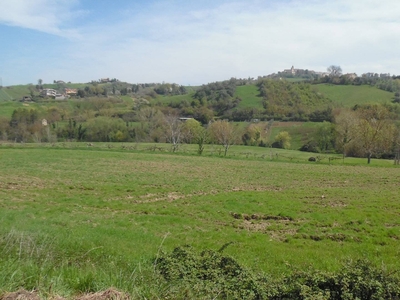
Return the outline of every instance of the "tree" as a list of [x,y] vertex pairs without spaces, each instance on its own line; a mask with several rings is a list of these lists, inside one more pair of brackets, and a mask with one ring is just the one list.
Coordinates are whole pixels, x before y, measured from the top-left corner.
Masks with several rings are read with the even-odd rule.
[[196,142],[198,146],[198,151],[196,152],[200,155],[202,155],[203,152],[205,147],[205,145],[209,140],[210,138],[209,131],[205,129],[207,128],[201,127],[197,133],[194,139]]
[[250,123],[246,128],[244,133],[242,136],[242,141],[245,145],[256,146],[260,143],[262,136],[263,131],[265,132],[265,128],[264,131],[263,128],[258,122],[258,124],[254,123]]
[[175,152],[178,150],[179,145],[181,142],[183,134],[182,126],[182,122],[176,114],[171,113],[164,115],[165,126],[165,130],[166,140],[172,144],[172,151]]
[[159,110],[155,108],[146,106],[139,110],[137,115],[137,119],[141,124],[140,128],[136,132],[136,139],[146,139],[146,137],[150,137],[154,141],[158,141],[162,138],[162,134],[163,134],[161,129],[163,125],[164,119],[164,114]]
[[203,153],[205,145],[208,142],[209,138],[209,133],[201,124],[201,123],[194,119],[190,119],[183,123],[183,132],[185,141],[189,143],[194,143],[198,144],[198,149],[197,153],[200,155]]
[[343,154],[343,160],[347,153],[348,149],[357,137],[355,129],[358,123],[358,118],[357,114],[353,111],[349,110],[343,110],[334,118],[335,126],[335,146],[337,151],[341,151]]
[[189,119],[182,124],[183,138],[184,142],[190,144],[193,142],[195,142],[195,138],[197,134],[197,133],[202,127],[201,123],[194,119]]
[[225,157],[230,146],[234,144],[236,142],[237,136],[236,129],[233,123],[231,123],[225,120],[219,120],[214,122],[209,125],[209,129],[211,137],[215,142],[223,146],[224,150],[224,155]]
[[395,153],[394,161],[395,165],[400,165],[400,128],[398,127],[397,126],[394,136],[394,144],[393,149],[394,147],[394,155]]
[[334,65],[332,65],[328,67],[327,70],[330,74],[330,76],[335,77],[340,76],[342,74],[342,70],[340,66]]
[[87,141],[112,142],[117,142],[128,141],[129,136],[127,128],[125,122],[121,119],[114,119],[106,117],[102,116],[90,119],[86,122],[86,133]]
[[333,147],[334,139],[334,128],[330,122],[328,122],[324,121],[323,123],[319,124],[318,128],[314,134],[314,138],[318,148],[319,153],[320,152],[325,152]]
[[291,138],[289,133],[286,131],[280,131],[275,137],[275,142],[274,144],[278,146],[280,148],[286,149],[290,148],[291,144],[290,143]]
[[358,124],[355,129],[357,130],[357,142],[368,160],[368,164],[370,164],[372,156],[381,154],[390,151],[393,146],[395,127],[391,120],[389,111],[384,107],[380,105],[374,105],[369,107],[358,109],[356,112],[359,118]]

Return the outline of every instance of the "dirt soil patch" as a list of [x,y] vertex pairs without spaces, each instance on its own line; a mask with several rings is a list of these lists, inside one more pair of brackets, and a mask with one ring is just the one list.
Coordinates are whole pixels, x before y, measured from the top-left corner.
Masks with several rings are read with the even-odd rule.
[[[127,295],[114,289],[110,288],[110,289],[101,292],[86,294],[74,297],[71,299],[80,300],[127,300],[132,299]],[[1,296],[0,295],[0,300],[39,300],[41,299],[37,291],[30,292],[22,289],[20,291],[7,293]],[[66,298],[61,297],[57,296],[48,296],[47,299],[58,300],[65,300]]]
[[0,300],[40,300],[40,298],[37,292],[35,291],[30,292],[22,289],[16,292],[7,293],[1,296],[0,295]]

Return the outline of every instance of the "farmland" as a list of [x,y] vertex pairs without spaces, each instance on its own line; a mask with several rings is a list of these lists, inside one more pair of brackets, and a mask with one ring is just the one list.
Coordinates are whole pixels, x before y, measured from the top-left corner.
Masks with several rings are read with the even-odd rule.
[[177,155],[168,152],[168,145],[161,144],[158,150],[150,151],[151,144],[96,144],[90,147],[77,143],[25,145],[3,144],[0,149],[0,213],[1,231],[0,245],[1,261],[0,291],[15,290],[21,287],[49,291],[54,295],[70,296],[80,292],[104,290],[111,286],[141,298],[156,298],[172,288],[155,275],[153,263],[159,253],[170,252],[177,246],[190,245],[197,251],[209,249],[217,250],[227,243],[233,243],[223,251],[254,272],[264,272],[279,277],[292,272],[293,268],[332,271],[339,270],[342,261],[363,258],[390,270],[398,269],[398,240],[400,236],[398,190],[398,170],[391,161],[375,160],[368,168],[363,160],[353,158],[328,162],[327,156],[318,163],[307,162],[309,154],[293,151],[237,146],[232,148],[226,158],[219,156],[218,148],[210,145],[203,156],[194,155],[194,146],[185,145]]

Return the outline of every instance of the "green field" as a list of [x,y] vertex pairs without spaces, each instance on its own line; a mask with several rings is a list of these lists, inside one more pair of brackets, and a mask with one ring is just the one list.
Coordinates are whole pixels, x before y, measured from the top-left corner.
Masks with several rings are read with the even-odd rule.
[[34,86],[32,85],[14,85],[16,86],[11,86],[4,88],[6,92],[11,98],[15,100],[19,100],[22,99],[23,96],[29,96],[31,93],[29,89],[30,86],[34,88]]
[[193,96],[192,98],[193,93],[189,93],[189,94],[182,95],[164,96],[159,95],[157,98],[151,100],[150,102],[154,104],[158,103],[165,104],[171,104],[169,103],[177,104],[181,103],[181,102],[186,100],[189,104],[193,101]]
[[12,100],[12,97],[9,95],[8,94],[3,88],[0,88],[0,101],[7,101]]
[[359,86],[349,85],[338,85],[324,84],[320,84],[315,86],[318,91],[319,91],[332,100],[336,103],[342,105],[346,107],[352,107],[357,104],[360,105],[360,104],[381,103],[390,102],[393,100],[394,94],[390,92],[384,91],[372,86],[364,85]]
[[237,146],[230,149],[226,158],[219,156],[218,147],[209,145],[202,157],[194,155],[195,145],[184,145],[178,154],[168,153],[169,145],[159,143],[152,153],[149,149],[155,144],[95,144],[89,148],[87,144],[23,145],[2,143],[0,152],[0,293],[23,287],[28,290],[36,289],[47,295],[71,296],[81,292],[104,290],[111,286],[141,298],[162,298],[175,288],[156,276],[153,263],[159,252],[169,252],[178,246],[190,245],[197,250],[213,249],[217,250],[227,243],[233,243],[223,251],[254,272],[266,272],[276,278],[292,272],[293,268],[335,271],[345,259],[366,258],[375,264],[394,270],[400,267],[398,242],[400,238],[398,169],[389,160],[372,160],[372,166],[367,166],[364,159],[333,160],[329,165],[327,157],[318,164],[306,161],[310,154],[295,151]]
[[274,138],[278,133],[282,131],[286,131],[290,134],[291,140],[291,149],[296,150],[300,149],[305,143],[311,139],[313,134],[321,123],[313,122],[274,122],[273,125],[270,138],[270,142],[273,142]]
[[259,93],[257,86],[253,85],[247,85],[243,86],[238,86],[236,90],[235,97],[239,97],[243,100],[239,102],[238,108],[254,108],[263,109],[262,102],[262,97],[258,97]]

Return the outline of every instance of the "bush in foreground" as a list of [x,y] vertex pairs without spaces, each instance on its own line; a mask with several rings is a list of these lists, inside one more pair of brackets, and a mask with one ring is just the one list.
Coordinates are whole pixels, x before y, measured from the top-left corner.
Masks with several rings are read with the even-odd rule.
[[300,271],[296,269],[289,275],[279,279],[273,279],[265,275],[256,275],[243,267],[234,259],[228,256],[224,256],[220,251],[207,250],[199,253],[194,252],[190,247],[179,247],[169,254],[165,254],[158,259],[156,266],[166,281],[170,283],[168,291],[169,296],[178,297],[221,299],[400,299],[400,280],[397,275],[376,267],[366,260],[351,261],[344,263],[342,269],[336,273],[324,272],[313,270]]

